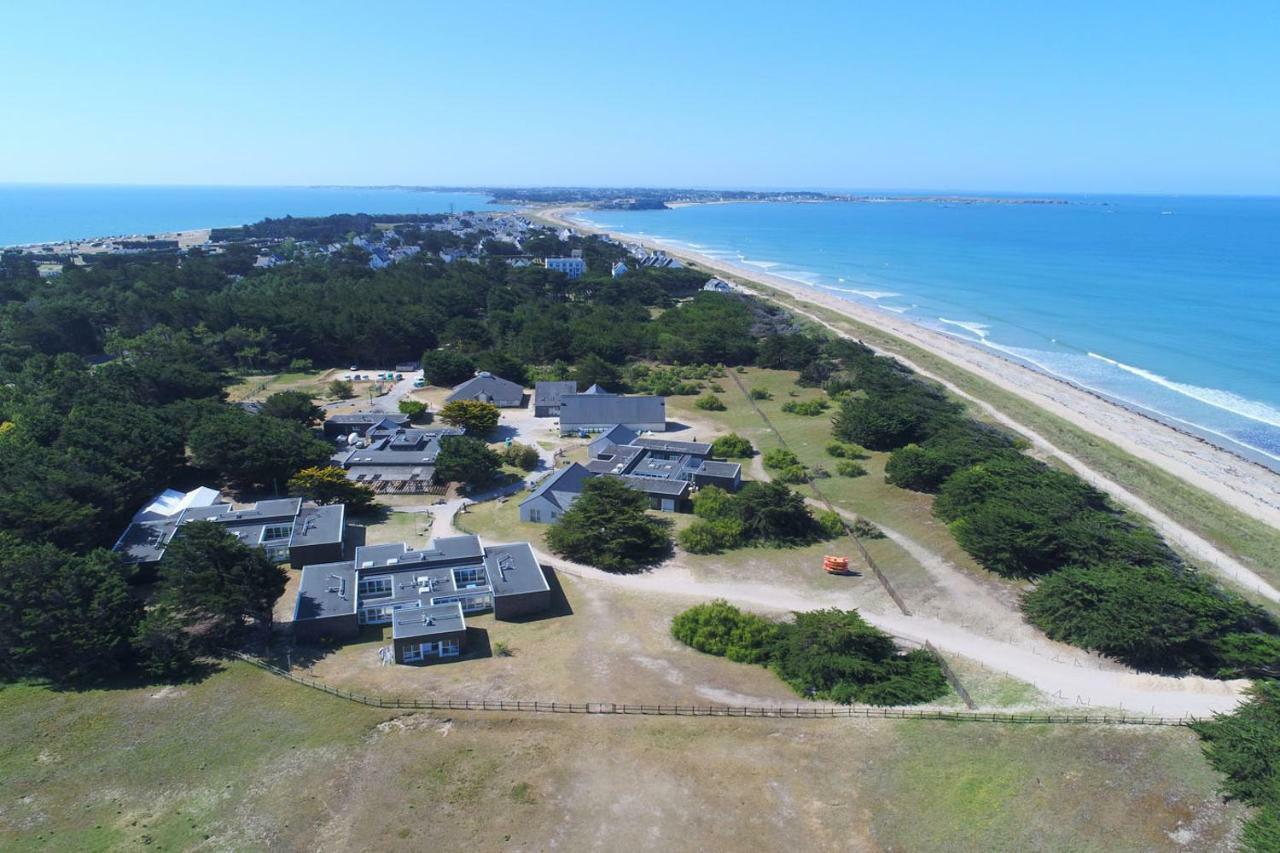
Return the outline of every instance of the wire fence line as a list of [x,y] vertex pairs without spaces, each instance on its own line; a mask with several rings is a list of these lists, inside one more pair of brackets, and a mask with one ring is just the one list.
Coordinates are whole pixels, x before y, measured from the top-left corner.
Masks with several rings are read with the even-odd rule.
[[[852,528],[843,518],[815,481],[811,480],[808,484],[828,510],[838,515],[848,537],[852,541],[862,559],[903,614],[908,616],[912,615],[902,598],[878,566]],[[769,429],[783,448],[791,450],[785,439],[772,423],[767,415],[752,398],[736,373],[728,370],[729,375],[740,390],[748,403]]]
[[396,710],[458,711],[619,716],[669,716],[711,718],[761,718],[806,720],[829,719],[872,719],[1011,724],[1174,726],[1185,726],[1197,720],[1193,716],[1172,717],[1120,714],[1080,714],[1057,712],[1012,712],[848,705],[760,706],[697,705],[597,702],[577,702],[403,697],[364,694],[330,685],[321,680],[295,674],[247,654],[234,652],[235,657],[271,674],[309,688],[368,707]]

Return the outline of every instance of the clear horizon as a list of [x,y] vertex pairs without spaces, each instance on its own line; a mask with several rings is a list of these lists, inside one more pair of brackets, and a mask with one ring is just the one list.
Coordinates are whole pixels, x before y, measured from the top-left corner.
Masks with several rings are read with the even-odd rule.
[[357,15],[341,4],[282,2],[264,12],[231,6],[182,10],[149,1],[118,9],[72,0],[47,8],[9,6],[0,11],[0,24],[11,36],[0,69],[9,80],[7,114],[27,118],[19,132],[0,135],[0,183],[164,186],[543,186],[705,188],[871,188],[865,191],[1050,194],[1274,196],[1280,193],[1280,111],[1274,104],[1280,73],[1272,55],[1280,34],[1280,17],[1271,4],[1249,1],[1224,12],[1193,3],[1075,4],[1068,10],[1011,7],[985,11],[926,2],[905,10],[817,3],[789,11],[784,20],[764,3],[648,4],[643,13],[576,2],[538,10],[512,3],[488,4],[484,13],[392,1]]

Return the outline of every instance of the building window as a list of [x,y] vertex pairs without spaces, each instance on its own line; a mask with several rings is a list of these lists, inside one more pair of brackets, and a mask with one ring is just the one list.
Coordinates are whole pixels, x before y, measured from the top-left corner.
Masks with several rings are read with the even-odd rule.
[[536,508],[531,508],[529,511],[529,515],[530,521],[535,522],[541,522],[541,511]]
[[449,657],[458,656],[460,651],[458,639],[446,639],[439,642],[439,649],[438,653],[440,657]]
[[393,589],[393,582],[390,576],[385,575],[368,578],[364,578],[359,581],[358,590],[361,595],[372,596],[380,596],[390,594]]
[[377,607],[366,608],[361,611],[359,622],[362,624],[385,624],[391,622],[393,608],[389,606]]
[[469,589],[487,585],[488,581],[485,567],[470,567],[468,568],[458,568],[453,570],[455,589]]
[[432,605],[460,603],[465,614],[489,609],[492,605],[492,597],[487,593],[483,594],[466,596],[462,595],[445,596],[432,599]]
[[269,525],[264,527],[260,541],[263,543],[286,541],[290,538],[293,530],[293,523],[279,525]]

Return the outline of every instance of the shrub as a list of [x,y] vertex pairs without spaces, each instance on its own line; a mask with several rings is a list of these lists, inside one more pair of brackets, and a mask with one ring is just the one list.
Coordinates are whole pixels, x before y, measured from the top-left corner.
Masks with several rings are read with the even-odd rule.
[[782,448],[773,448],[764,452],[762,459],[763,464],[767,468],[779,469],[794,466],[800,465],[799,460],[792,451]]
[[744,540],[782,543],[801,543],[813,541],[819,532],[814,518],[800,495],[780,483],[749,482],[733,498],[732,513],[743,525]]
[[804,401],[788,401],[782,405],[781,410],[787,413],[808,416],[818,416],[828,409],[830,404],[824,399],[819,398],[814,400]]
[[504,447],[500,453],[503,462],[507,464],[525,471],[534,471],[540,463],[540,457],[536,448],[522,443],[513,443]]
[[859,517],[852,523],[851,528],[855,536],[859,538],[870,539],[880,539],[885,538],[884,532],[877,526],[873,523],[863,518]]
[[753,455],[754,449],[749,440],[735,433],[730,433],[716,439],[712,444],[711,451],[714,456],[726,458],[748,458]]
[[830,510],[824,510],[817,513],[816,520],[819,526],[829,538],[833,538],[845,535],[846,531],[842,517],[837,512]]
[[1226,678],[1255,677],[1280,677],[1280,636],[1273,634],[1251,633],[1234,633],[1222,636],[1214,642],[1214,650],[1221,667],[1217,675]]
[[762,663],[766,661],[777,631],[775,623],[753,614],[745,613],[721,599],[690,608],[677,615],[672,622],[672,634],[675,639],[699,651],[743,663]]
[[708,387],[710,391],[718,394],[720,393],[724,393],[725,391],[724,387],[718,383],[714,382],[710,382]]
[[836,470],[839,475],[847,477],[857,477],[864,476],[867,472],[864,466],[857,462],[851,459],[839,459],[836,464]]
[[798,693],[841,703],[910,704],[930,701],[946,694],[948,688],[939,664],[929,653],[922,651],[900,653],[889,636],[866,623],[857,612],[829,609],[795,614],[794,622],[780,625],[769,658],[773,670]]
[[874,450],[890,450],[923,440],[941,429],[956,422],[960,408],[920,383],[910,383],[905,390],[894,393],[874,393],[865,397],[845,399],[833,422],[833,432],[838,439],[857,443]]
[[717,396],[711,393],[707,393],[700,396],[695,400],[694,405],[701,410],[714,411],[725,411],[726,407],[722,400]]
[[801,484],[809,482],[810,478],[809,474],[803,465],[793,465],[784,467],[775,471],[775,479],[779,482],[789,484]]
[[761,388],[752,388],[749,393],[750,398],[753,400],[762,401],[772,399],[772,395],[768,390]]
[[828,455],[839,458],[852,459],[866,459],[869,455],[866,450],[860,445],[837,441],[831,441],[826,446],[826,451]]
[[328,384],[326,389],[328,396],[338,399],[348,399],[354,396],[354,386],[351,381],[335,379]]
[[694,514],[700,518],[710,520],[733,517],[735,497],[727,491],[717,486],[707,486],[700,489],[695,494],[692,501]]
[[686,551],[696,554],[705,554],[716,553],[742,545],[742,523],[733,518],[719,518],[714,520],[698,519],[677,534],[677,541]]

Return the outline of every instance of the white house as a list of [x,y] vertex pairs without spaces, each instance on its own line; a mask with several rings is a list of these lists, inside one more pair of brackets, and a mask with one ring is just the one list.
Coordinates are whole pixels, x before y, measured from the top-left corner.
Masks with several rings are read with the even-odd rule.
[[628,268],[623,261],[618,261],[611,267],[611,274],[614,279],[620,277],[628,272]]

